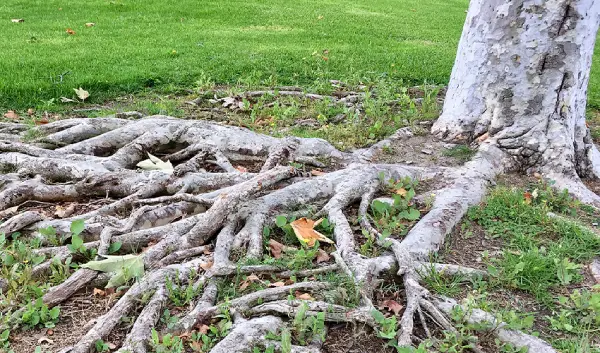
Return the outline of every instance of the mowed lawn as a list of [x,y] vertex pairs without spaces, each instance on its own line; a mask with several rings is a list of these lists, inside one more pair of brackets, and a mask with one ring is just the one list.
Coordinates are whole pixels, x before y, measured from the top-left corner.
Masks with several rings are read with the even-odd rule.
[[[73,88],[82,87],[91,93],[90,101],[99,102],[123,93],[139,91],[149,87],[193,87],[194,83],[209,78],[219,83],[265,83],[309,85],[318,79],[371,80],[385,74],[408,84],[447,83],[451,70],[469,0],[176,0],[2,0],[0,4],[0,109],[23,109],[42,105],[53,98],[57,101],[61,96],[74,97]],[[590,87],[591,103],[600,108],[600,56],[596,61]],[[14,23],[10,19],[25,19],[20,23]],[[95,23],[90,28],[85,23]],[[66,33],[70,28],[75,34]]]

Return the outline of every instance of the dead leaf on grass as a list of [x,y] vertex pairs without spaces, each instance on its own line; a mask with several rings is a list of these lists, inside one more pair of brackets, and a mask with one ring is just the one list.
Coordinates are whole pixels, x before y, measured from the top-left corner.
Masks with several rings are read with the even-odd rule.
[[86,23],[85,26],[87,27],[91,27],[95,26],[95,23],[89,22],[90,23]]
[[300,241],[305,243],[309,246],[313,246],[317,240],[323,242],[333,244],[334,242],[322,234],[313,229],[324,220],[320,219],[316,221],[311,220],[303,217],[291,223],[290,224],[293,229],[295,234]]
[[78,98],[84,101],[90,96],[89,92],[80,87],[77,89],[74,88],[74,90]]
[[76,102],[77,101],[66,97],[60,97],[61,102],[64,103]]
[[47,117],[42,117],[42,118],[35,120],[35,125],[44,125],[49,123],[49,121]]
[[33,108],[29,108],[27,111],[27,113],[29,116],[33,116],[35,114],[35,110]]
[[8,110],[4,115],[5,118],[12,119],[18,119],[19,117],[19,116],[15,111],[11,110]]
[[243,281],[242,282],[239,288],[241,292],[242,291],[244,290],[252,283],[258,281],[260,281],[260,278],[257,276],[253,274],[251,274]]
[[24,19],[18,18],[14,19],[11,19],[11,22],[16,23],[20,23],[24,22]]
[[65,32],[69,35],[75,35],[76,33],[73,29],[69,28],[67,28]]

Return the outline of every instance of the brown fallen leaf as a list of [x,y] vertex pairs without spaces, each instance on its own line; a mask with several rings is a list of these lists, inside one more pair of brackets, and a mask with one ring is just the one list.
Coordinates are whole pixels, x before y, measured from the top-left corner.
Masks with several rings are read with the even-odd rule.
[[19,117],[19,116],[15,111],[11,110],[8,110],[4,115],[5,118],[12,119],[18,119]]
[[257,276],[253,274],[251,274],[243,281],[242,282],[239,288],[242,291],[246,289],[251,283],[256,281],[260,281],[260,278]]
[[316,300],[308,293],[304,293],[297,291],[295,292],[295,296],[297,299],[304,300]]
[[98,288],[94,288],[93,291],[93,296],[99,296],[103,297],[107,295],[106,291],[103,290]]
[[248,172],[248,169],[242,166],[237,166],[234,168],[240,172],[244,173]]
[[46,334],[50,336],[52,336],[54,333],[53,329],[47,329]]
[[293,229],[295,234],[300,241],[305,243],[309,246],[313,247],[317,240],[323,242],[333,244],[334,242],[322,234],[314,230],[314,227],[318,225],[324,219],[320,219],[316,221],[311,220],[303,217],[291,223],[290,224]]
[[203,263],[199,266],[204,270],[205,270],[205,271],[209,269],[213,266],[214,262],[215,261],[208,261],[210,262]]
[[75,35],[76,33],[75,31],[70,28],[67,28],[65,32],[69,35]]
[[329,254],[325,251],[321,249],[319,249],[318,252],[316,259],[317,264],[318,263],[327,262],[331,259],[330,258]]
[[31,116],[35,114],[35,110],[33,108],[29,108],[27,111],[27,113],[30,117]]
[[526,192],[523,194],[525,201],[526,204],[531,204],[532,198],[532,194],[530,192]]
[[484,141],[489,137],[489,133],[486,132],[486,133],[478,137],[477,140],[478,143],[482,143]]
[[35,120],[35,125],[44,125],[49,123],[49,121],[47,117],[42,117],[42,118]]
[[16,23],[20,23],[24,22],[24,19],[18,18],[16,19],[11,19],[11,22]]
[[202,334],[205,334],[209,332],[210,328],[208,325],[202,324],[198,326],[198,332]]
[[269,246],[272,256],[276,259],[277,259],[281,258],[282,250],[283,252],[284,245],[272,239],[270,239],[269,242]]
[[193,351],[196,352],[201,352],[203,351],[202,348],[203,345],[201,341],[192,340],[189,344]]
[[394,300],[386,300],[382,302],[382,308],[385,308],[392,312],[396,315],[398,315],[403,308],[403,306]]
[[111,350],[115,350],[117,348],[116,344],[115,344],[111,342],[108,342],[106,343],[109,349]]
[[13,207],[6,209],[2,211],[0,211],[0,217],[3,217],[8,216],[14,214],[18,211],[19,206],[13,206]]
[[91,27],[95,26],[95,23],[89,22],[90,23],[86,23],[85,26],[87,27]]
[[55,215],[60,218],[63,218],[71,216],[74,213],[75,209],[75,204],[72,204],[65,208],[61,206],[57,205],[56,208]]
[[311,171],[311,175],[316,176],[321,176],[326,175],[326,173],[322,171],[314,169],[312,170]]
[[281,281],[276,282],[272,283],[268,286],[271,287],[280,287],[285,286],[285,283]]

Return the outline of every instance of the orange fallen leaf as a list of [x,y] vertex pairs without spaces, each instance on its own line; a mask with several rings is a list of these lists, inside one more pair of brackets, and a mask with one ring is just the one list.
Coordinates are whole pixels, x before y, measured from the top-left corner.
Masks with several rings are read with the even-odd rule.
[[527,204],[531,204],[532,196],[533,195],[529,192],[525,192],[523,195],[525,199],[525,203]]
[[8,110],[4,115],[5,118],[12,119],[18,119],[19,117],[19,116],[15,111],[11,110]]
[[204,270],[205,270],[205,271],[209,269],[213,266],[214,262],[212,261],[208,261],[210,262],[203,263],[199,266]]
[[35,120],[35,124],[38,125],[44,125],[49,123],[49,121],[46,117],[42,117],[42,118]]
[[317,240],[323,242],[333,244],[334,242],[322,234],[313,229],[324,219],[320,219],[316,221],[311,220],[303,217],[291,223],[290,224],[293,229],[295,234],[300,241],[312,247]]
[[314,176],[322,176],[326,174],[325,172],[318,170],[313,169],[312,171],[311,169],[311,174]]
[[297,299],[304,300],[316,300],[308,293],[302,293],[298,291],[295,292],[295,296]]
[[76,33],[75,31],[70,28],[67,28],[65,32],[70,35],[75,35]]
[[403,308],[403,306],[394,300],[386,300],[382,302],[382,306],[383,308],[387,308],[390,312],[392,312],[396,315],[400,314],[399,313]]
[[106,297],[106,292],[103,290],[98,288],[94,288],[93,291],[93,295],[96,296],[96,295],[104,297],[105,295]]
[[480,143],[481,143],[486,140],[489,136],[489,133],[486,132],[486,133],[477,138],[477,142]]
[[237,166],[234,168],[240,172],[244,173],[248,172],[248,169],[242,166]]
[[272,239],[270,239],[269,242],[269,246],[272,256],[276,259],[277,259],[281,258],[282,250],[283,252],[284,245]]
[[327,262],[330,260],[330,257],[328,253],[321,249],[319,249],[318,252],[316,259],[317,264],[318,263]]
[[285,283],[281,281],[276,282],[272,283],[268,286],[271,287],[280,287],[285,286]]

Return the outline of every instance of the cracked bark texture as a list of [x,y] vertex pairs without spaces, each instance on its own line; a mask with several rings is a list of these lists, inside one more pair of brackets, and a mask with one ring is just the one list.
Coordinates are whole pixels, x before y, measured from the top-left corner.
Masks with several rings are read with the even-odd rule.
[[596,0],[471,0],[441,117],[433,126],[432,132],[440,138],[447,140],[486,140],[512,155],[516,168],[523,171],[541,171],[556,175],[563,174],[571,178],[600,176],[600,158],[585,123],[587,87],[600,16],[600,3]]

